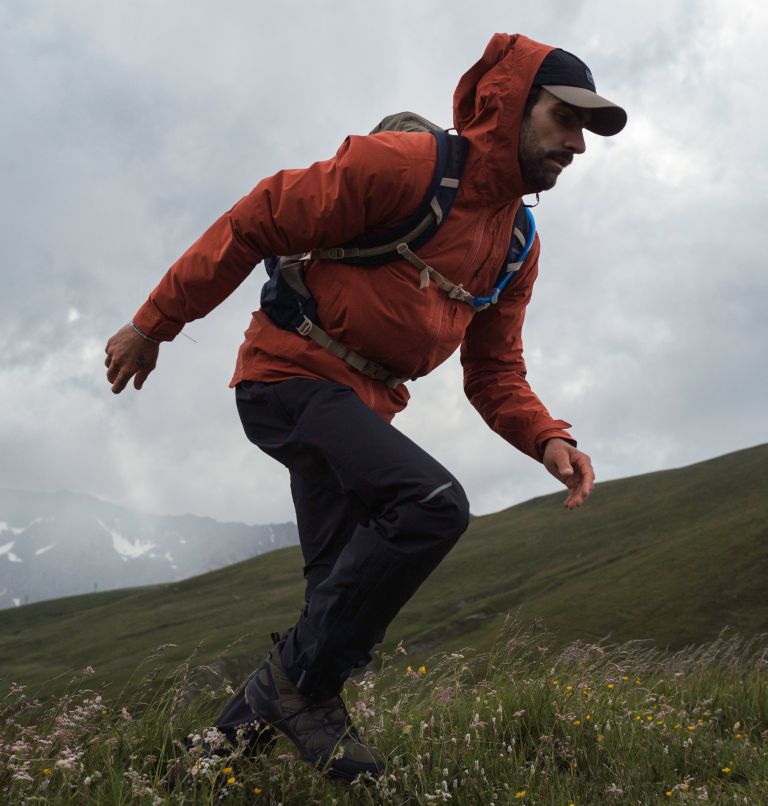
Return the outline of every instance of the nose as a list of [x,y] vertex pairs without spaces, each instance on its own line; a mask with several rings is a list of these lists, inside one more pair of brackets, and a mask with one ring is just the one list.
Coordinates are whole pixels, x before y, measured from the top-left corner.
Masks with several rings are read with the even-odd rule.
[[564,143],[565,147],[574,154],[583,154],[586,149],[586,145],[584,137],[584,131],[582,127],[578,127],[569,130]]

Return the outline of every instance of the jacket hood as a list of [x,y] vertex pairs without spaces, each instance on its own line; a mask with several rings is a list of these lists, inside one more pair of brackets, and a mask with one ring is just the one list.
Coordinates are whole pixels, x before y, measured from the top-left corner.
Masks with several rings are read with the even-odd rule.
[[482,57],[461,77],[454,95],[454,128],[470,141],[470,149],[464,183],[466,191],[483,203],[505,203],[535,191],[530,187],[526,187],[518,160],[518,141],[526,101],[536,74],[543,60],[554,47],[537,42],[519,34],[495,34],[488,44]]

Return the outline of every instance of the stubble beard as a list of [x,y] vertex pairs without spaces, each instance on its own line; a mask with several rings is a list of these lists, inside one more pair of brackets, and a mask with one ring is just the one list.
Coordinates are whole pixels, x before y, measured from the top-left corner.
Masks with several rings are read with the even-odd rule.
[[538,146],[528,118],[526,117],[521,125],[518,152],[518,158],[522,174],[527,183],[531,186],[530,192],[542,192],[550,189],[555,186],[559,173],[546,165],[546,159],[556,157],[561,158],[566,157],[569,163],[573,155],[563,152],[548,152]]

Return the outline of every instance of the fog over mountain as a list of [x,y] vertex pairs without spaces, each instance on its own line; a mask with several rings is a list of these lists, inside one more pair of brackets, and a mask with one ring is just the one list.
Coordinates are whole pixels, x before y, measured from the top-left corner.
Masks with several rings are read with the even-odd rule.
[[82,593],[180,580],[298,542],[296,527],[291,523],[252,525],[219,522],[210,518],[194,516],[161,516],[138,513],[87,495],[68,492],[40,493],[0,489],[0,608]]

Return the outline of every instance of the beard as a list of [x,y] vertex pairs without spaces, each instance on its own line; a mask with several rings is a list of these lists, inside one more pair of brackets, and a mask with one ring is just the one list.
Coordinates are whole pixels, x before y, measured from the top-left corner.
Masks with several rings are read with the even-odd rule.
[[523,177],[531,188],[530,192],[539,192],[549,190],[555,185],[560,172],[547,162],[548,159],[553,159],[563,164],[563,167],[572,161],[573,155],[569,151],[559,150],[545,150],[539,146],[527,116],[521,126],[518,150],[518,159]]

